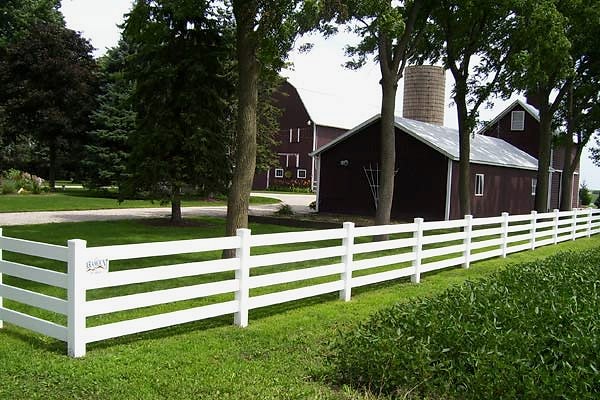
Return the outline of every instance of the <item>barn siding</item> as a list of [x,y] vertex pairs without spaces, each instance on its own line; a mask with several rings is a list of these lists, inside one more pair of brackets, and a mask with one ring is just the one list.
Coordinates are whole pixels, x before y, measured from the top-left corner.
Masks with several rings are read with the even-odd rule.
[[[321,154],[321,165],[319,201],[319,211],[348,214],[375,216],[374,203],[364,169],[369,166],[376,167],[379,163],[379,140],[380,124],[377,122],[336,145]],[[398,171],[396,176],[394,201],[392,209],[392,217],[398,219],[409,219],[417,216],[429,219],[444,219],[446,172],[447,161],[444,156],[409,135],[397,130],[396,141],[396,167]],[[339,165],[341,160],[348,160],[348,166]]]
[[[481,133],[485,135],[499,138],[504,140],[532,156],[538,159],[539,139],[539,122],[528,112],[518,104],[512,109],[506,115],[494,124],[488,127]],[[525,111],[525,122],[524,131],[511,131],[511,111]]]
[[[272,150],[276,153],[299,154],[299,167],[296,166],[295,160],[287,165],[285,156],[280,156],[278,168],[282,168],[291,176],[290,180],[297,179],[297,169],[306,169],[306,180],[311,181],[313,166],[309,153],[344,133],[345,129],[321,126],[316,126],[317,146],[314,146],[315,129],[308,113],[296,89],[286,81],[278,90],[273,93],[273,103],[283,111],[279,119],[279,130],[276,135],[277,146]],[[267,188],[267,171],[256,171],[252,188],[256,190],[262,190]],[[275,179],[274,168],[270,170],[269,182],[272,186]],[[290,141],[290,128],[292,132]]]
[[315,150],[327,144],[336,138],[348,131],[345,129],[326,126],[317,125],[317,130],[316,134],[317,138],[317,145],[314,150]]
[[[503,139],[538,159],[539,139],[539,122],[526,111],[521,105],[517,104],[498,121],[484,130],[482,134]],[[557,171],[553,173],[553,177],[551,182],[550,199],[550,209],[558,208],[560,200],[560,178],[561,172],[564,168],[564,147],[559,145],[553,145],[551,167]],[[510,131],[511,112],[515,110],[521,110],[525,111],[525,131]],[[573,207],[577,207],[577,198],[574,190]],[[578,165],[575,172],[579,172],[579,167]],[[574,153],[577,150],[573,149]]]
[[[531,194],[531,183],[537,172],[519,169],[478,164],[471,164],[471,214],[475,217],[487,217],[500,215],[503,211],[512,214],[522,214],[531,212],[534,205],[534,198]],[[458,188],[459,170],[458,162],[453,161],[452,186],[450,218],[455,219],[461,218]],[[484,174],[484,196],[475,196],[475,186],[476,174]]]

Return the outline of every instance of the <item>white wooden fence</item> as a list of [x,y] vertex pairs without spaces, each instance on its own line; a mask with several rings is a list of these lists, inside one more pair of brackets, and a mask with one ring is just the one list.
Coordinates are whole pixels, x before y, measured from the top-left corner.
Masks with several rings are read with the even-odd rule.
[[[67,247],[34,242],[2,236],[0,228],[0,328],[3,321],[67,342],[69,356],[80,357],[86,354],[86,344],[112,338],[227,314],[234,314],[235,325],[248,326],[248,310],[338,291],[342,300],[350,301],[352,288],[409,276],[413,282],[418,283],[422,273],[460,265],[466,268],[473,262],[592,235],[600,232],[600,210],[585,209],[566,212],[535,213],[510,216],[506,213],[493,218],[474,218],[467,216],[461,220],[426,222],[417,217],[413,223],[355,228],[354,223],[346,223],[339,229],[253,235],[246,229],[238,230],[237,236],[203,239],[87,248],[84,240],[69,240]],[[237,257],[96,273],[91,271],[112,261],[216,251],[235,249]],[[88,317],[229,293],[230,298],[226,301],[91,326],[87,324]],[[111,297],[88,300],[88,291],[125,285],[134,285],[187,277],[210,276],[229,272],[229,279],[178,287],[123,295],[120,289],[112,289]],[[66,273],[2,260],[2,248],[5,252],[18,253],[67,263]],[[66,300],[1,282],[3,274],[66,290]],[[65,326],[3,306],[2,298],[67,317]],[[251,290],[329,276],[329,281],[263,294],[251,295]],[[313,242],[325,243],[324,247],[260,254],[260,247],[289,244],[296,246]],[[385,234],[393,235],[386,241],[372,242],[367,237]],[[313,260],[310,266],[290,269],[282,266]],[[261,274],[259,269],[270,266],[272,271]]]

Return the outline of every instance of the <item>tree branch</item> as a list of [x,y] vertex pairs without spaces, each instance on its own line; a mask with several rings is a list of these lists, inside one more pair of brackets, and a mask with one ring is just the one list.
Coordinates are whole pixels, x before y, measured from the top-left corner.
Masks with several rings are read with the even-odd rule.
[[415,1],[412,7],[402,36],[399,42],[394,50],[392,57],[392,68],[397,76],[399,72],[400,62],[404,67],[405,61],[406,50],[413,32],[419,12],[423,2],[421,1]]
[[571,77],[566,79],[558,93],[554,101],[550,106],[549,104],[549,112],[550,112],[552,116],[557,110],[560,104],[560,103],[566,94],[572,82],[572,78]]

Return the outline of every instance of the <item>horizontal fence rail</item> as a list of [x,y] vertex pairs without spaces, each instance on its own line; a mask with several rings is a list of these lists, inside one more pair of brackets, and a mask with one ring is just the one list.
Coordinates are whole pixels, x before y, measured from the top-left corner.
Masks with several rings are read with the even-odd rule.
[[[234,315],[234,324],[243,327],[247,325],[249,310],[335,292],[342,300],[349,301],[353,288],[406,277],[418,284],[423,273],[456,266],[467,268],[474,262],[588,236],[600,233],[600,210],[582,209],[520,215],[503,214],[497,217],[475,218],[468,216],[460,220],[426,222],[417,217],[412,223],[379,226],[355,227],[353,223],[344,223],[342,229],[333,229],[254,235],[247,229],[238,230],[237,236],[229,237],[95,247],[88,248],[84,240],[70,240],[66,247],[6,237],[0,232],[0,329],[4,321],[68,343],[68,354],[73,357],[84,357],[88,343],[224,315]],[[136,262],[157,257],[190,255],[205,254],[204,259],[163,265],[109,271],[110,261],[131,260]],[[4,260],[2,251],[66,263],[66,273]],[[161,310],[155,314],[89,326],[87,319],[147,307],[157,307]],[[63,325],[7,307],[3,299],[66,317],[67,323]],[[53,287],[66,293],[66,299],[11,285],[2,280],[3,274],[33,283],[32,287]],[[222,250],[235,250],[235,257],[220,259]],[[200,305],[199,301],[215,296],[220,302]],[[184,309],[161,308],[182,301]],[[103,291],[104,297],[88,299],[93,291]],[[387,240],[373,241],[370,237],[388,235]],[[159,282],[168,286],[152,286]]]
[[8,322],[47,336],[63,341],[68,341],[68,330],[66,326],[4,307],[3,299],[9,299],[25,305],[63,315],[68,315],[68,301],[63,299],[10,285],[3,281],[4,275],[22,279],[39,284],[65,289],[68,287],[68,274],[8,261],[3,259],[3,251],[64,262],[68,261],[68,251],[67,247],[53,245],[8,237],[4,237],[0,227],[0,328],[4,327],[2,322]]

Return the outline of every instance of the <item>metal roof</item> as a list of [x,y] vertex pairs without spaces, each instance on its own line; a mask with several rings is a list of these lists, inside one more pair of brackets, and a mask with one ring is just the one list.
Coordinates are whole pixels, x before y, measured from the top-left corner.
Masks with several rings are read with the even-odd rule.
[[[501,139],[475,134],[471,141],[470,159],[472,163],[508,167],[531,170],[537,170],[537,159]],[[395,116],[395,126],[399,129],[453,160],[459,160],[459,137],[458,130]],[[332,147],[379,120],[381,115],[376,115],[338,138],[310,154],[312,156],[317,155]]]

